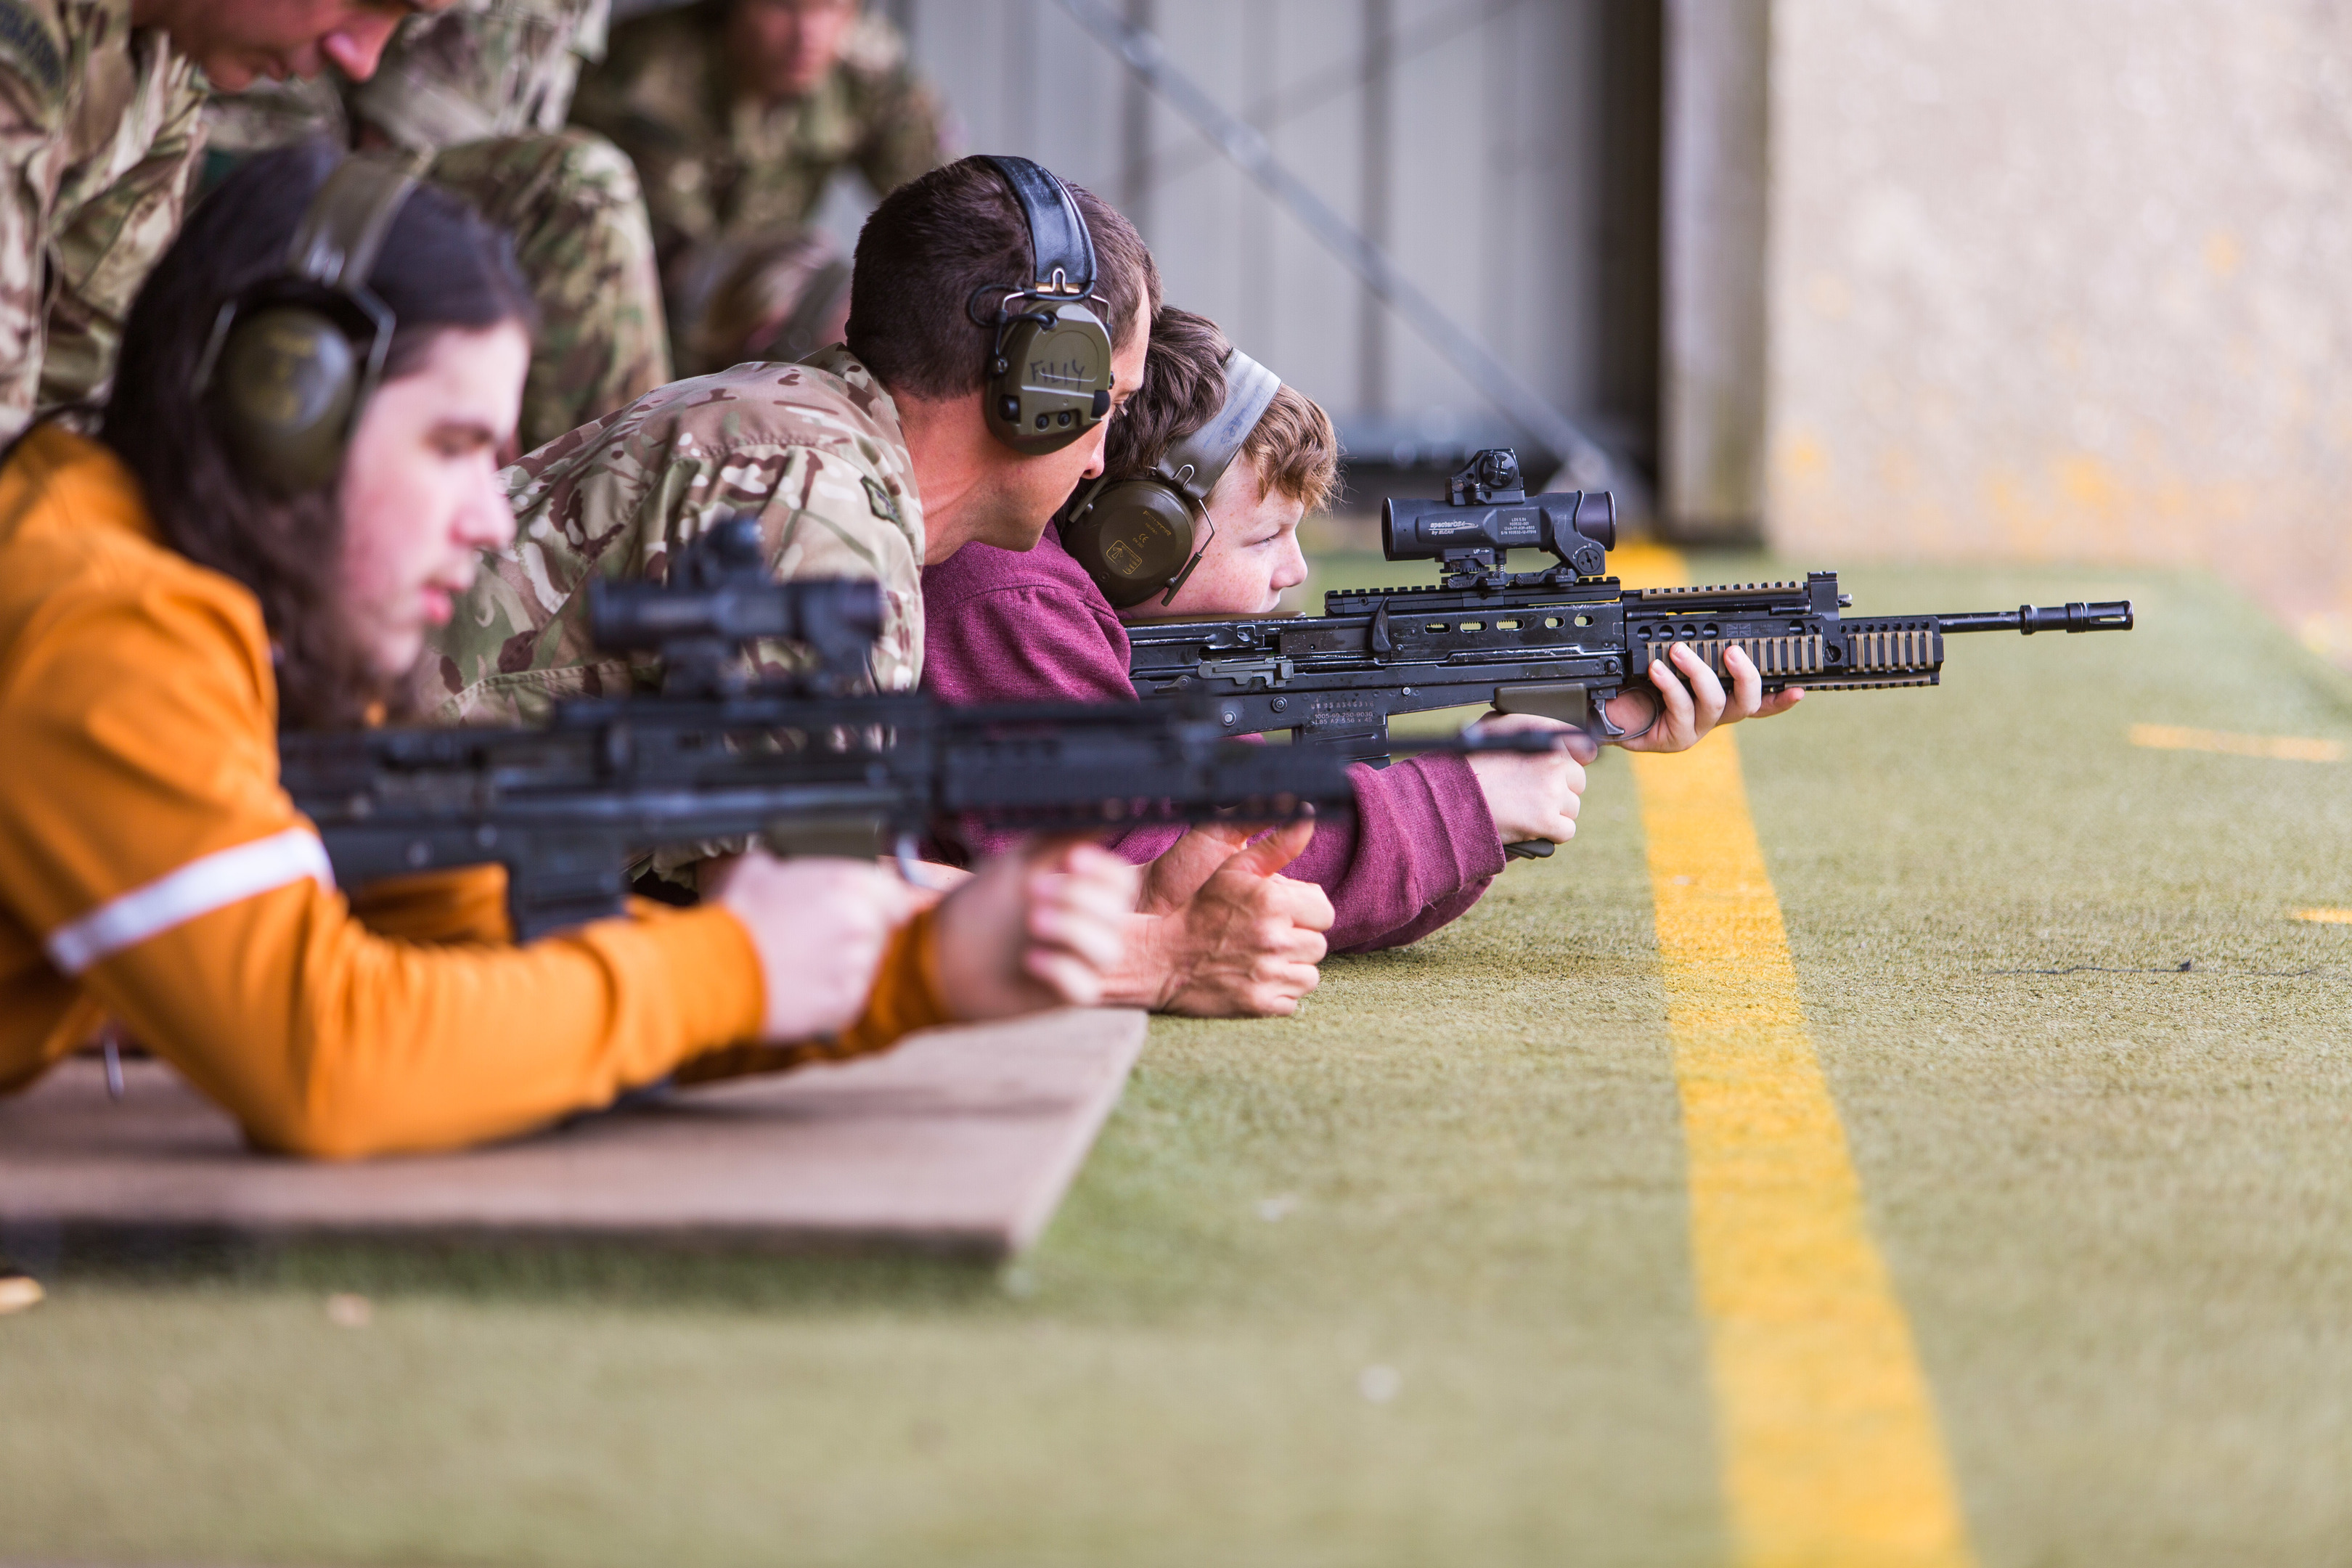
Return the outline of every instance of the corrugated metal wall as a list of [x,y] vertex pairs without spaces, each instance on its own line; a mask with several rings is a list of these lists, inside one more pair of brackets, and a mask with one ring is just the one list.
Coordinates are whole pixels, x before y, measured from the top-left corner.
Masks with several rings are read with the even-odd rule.
[[[1158,32],[1176,64],[1255,125],[1314,190],[1389,247],[1409,274],[1557,405],[1645,459],[1653,453],[1656,403],[1659,9],[1656,0],[1118,0],[1129,18]],[[1485,399],[1254,184],[1172,112],[1149,99],[1054,0],[894,0],[887,7],[962,121],[968,149],[1028,154],[1115,200],[1139,222],[1163,267],[1171,300],[1214,316],[1247,348],[1333,411],[1359,458],[1444,456],[1507,432]],[[863,211],[864,193],[837,189],[826,218],[848,238]]]

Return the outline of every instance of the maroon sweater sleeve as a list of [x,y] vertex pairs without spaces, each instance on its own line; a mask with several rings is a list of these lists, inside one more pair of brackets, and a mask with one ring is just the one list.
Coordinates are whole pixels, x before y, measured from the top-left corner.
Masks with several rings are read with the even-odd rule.
[[1450,922],[1475,904],[1505,864],[1503,849],[1482,789],[1465,757],[1421,756],[1380,770],[1362,763],[1351,768],[1356,797],[1355,821],[1318,823],[1314,837],[1286,874],[1318,883],[1330,897],[1337,920],[1326,938],[1334,952],[1360,952],[1404,945]]
[[[923,683],[947,702],[1132,700],[1127,633],[1108,602],[1049,530],[1035,550],[1024,553],[972,543],[923,574],[926,633]],[[1475,775],[1465,758],[1421,757],[1382,770],[1356,766],[1356,820],[1319,823],[1308,847],[1286,873],[1324,887],[1337,916],[1328,939],[1333,952],[1362,952],[1407,943],[1449,922],[1475,903],[1505,863],[1499,838]],[[1181,827],[1158,825],[1132,829],[1108,846],[1133,864],[1154,860],[1181,837]],[[1011,841],[1010,835],[982,835],[969,847],[989,852]]]
[[[923,569],[925,637],[923,684],[942,700],[959,704],[1037,700],[1109,701],[1136,700],[1128,674],[1129,644],[1124,629],[1107,602],[1049,531],[1036,551],[1025,553],[977,543],[966,545],[946,563]],[[1138,826],[1106,845],[1132,864],[1147,864],[1167,851],[1183,834],[1181,825]],[[967,848],[982,853],[997,853],[1018,836],[971,828]]]

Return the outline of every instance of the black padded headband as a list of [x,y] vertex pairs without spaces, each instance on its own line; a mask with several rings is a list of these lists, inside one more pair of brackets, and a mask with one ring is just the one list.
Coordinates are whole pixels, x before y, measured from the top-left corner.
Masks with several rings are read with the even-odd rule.
[[410,165],[360,154],[347,158],[329,174],[294,233],[285,268],[293,277],[345,291],[364,287],[399,211],[417,182]]
[[1035,293],[1046,297],[1085,298],[1092,292],[1096,279],[1096,256],[1089,230],[1067,188],[1049,171],[1028,159],[993,154],[984,159],[1004,178],[1023,209],[1030,234]]

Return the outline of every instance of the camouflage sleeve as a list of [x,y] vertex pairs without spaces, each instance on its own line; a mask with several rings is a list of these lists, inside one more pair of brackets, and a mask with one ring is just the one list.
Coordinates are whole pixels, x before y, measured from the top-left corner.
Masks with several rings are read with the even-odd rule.
[[562,128],[573,93],[582,29],[591,28],[594,46],[601,50],[604,6],[590,0],[463,0],[448,10],[413,17],[401,26],[374,76],[348,89],[352,115],[401,145],[422,150],[437,150],[531,130],[552,131]]
[[512,233],[518,260],[538,306],[539,321],[519,428],[522,442],[535,447],[612,413],[672,379],[659,272],[635,169],[616,147],[587,132],[572,130],[484,140],[448,149],[433,160],[431,177],[467,198],[488,219]]
[[866,118],[866,132],[855,157],[856,166],[878,196],[951,160],[948,117],[932,88],[908,69],[900,68],[878,84],[871,112]]
[[12,438],[31,421],[37,405],[44,350],[43,270],[56,184],[48,163],[56,158],[66,103],[66,65],[60,42],[37,10],[15,0],[0,0],[0,442]]
[[[874,417],[869,387],[796,365],[761,363],[661,387],[606,421],[574,432],[528,456],[506,476],[519,529],[514,545],[494,556],[428,649],[428,717],[442,722],[539,722],[562,698],[617,693],[658,684],[656,663],[601,653],[589,640],[584,588],[591,576],[660,576],[668,553],[730,512],[758,517],[777,577],[852,577],[883,584],[887,621],[870,664],[877,688],[911,689],[920,672],[922,519],[894,415]],[[779,643],[758,648],[755,661],[769,674],[798,668],[799,650]]]
[[143,156],[77,212],[54,237],[52,254],[56,275],[47,307],[47,345],[38,390],[44,408],[103,397],[110,380],[123,323],[138,289],[177,233],[184,216],[192,177],[201,153],[203,92],[184,68],[142,84],[147,98],[131,111],[156,128]]
[[574,0],[575,26],[572,45],[572,52],[581,61],[593,64],[604,58],[608,47],[612,16],[612,0]]

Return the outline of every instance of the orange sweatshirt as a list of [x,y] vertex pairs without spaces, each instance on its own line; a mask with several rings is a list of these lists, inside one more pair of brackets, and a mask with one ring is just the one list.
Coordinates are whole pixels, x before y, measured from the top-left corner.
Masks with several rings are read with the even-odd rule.
[[327,1157],[455,1146],[520,1131],[612,1099],[709,1055],[693,1079],[865,1048],[943,1019],[928,984],[928,920],[904,929],[887,957],[866,1019],[839,1043],[796,1052],[720,1051],[754,1035],[763,1010],[762,977],[747,931],[725,909],[646,909],[520,948],[482,940],[503,934],[504,919],[486,916],[499,871],[424,879],[376,900],[375,924],[440,940],[431,943],[381,935],[353,916],[315,832],[278,785],[274,673],[259,605],[240,584],[182,558],[159,541],[131,477],[108,451],[52,426],[26,437],[0,474],[0,1093],[26,1086],[110,1016],[234,1114],[261,1145]]

